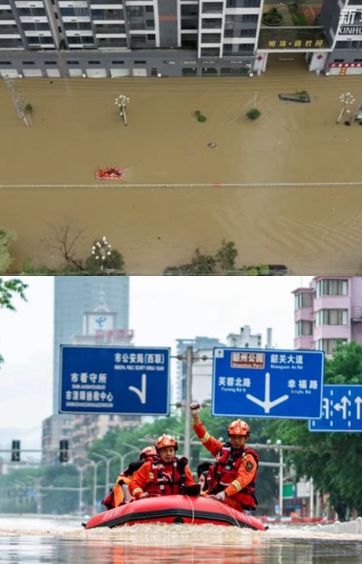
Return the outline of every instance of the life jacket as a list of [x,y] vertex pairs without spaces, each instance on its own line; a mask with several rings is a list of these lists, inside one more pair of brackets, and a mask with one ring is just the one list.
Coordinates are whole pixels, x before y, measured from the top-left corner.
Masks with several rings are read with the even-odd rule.
[[225,489],[237,478],[240,465],[247,454],[251,454],[255,459],[257,466],[257,471],[255,475],[254,481],[231,497],[240,503],[245,510],[254,510],[258,503],[255,494],[255,486],[258,470],[259,456],[254,450],[246,448],[236,450],[231,447],[230,443],[226,443],[219,452],[216,457],[216,461],[214,465],[210,467],[207,480],[209,485],[208,488],[208,493],[212,495],[219,493]]
[[172,465],[172,473],[170,476],[166,471],[166,466],[159,457],[154,456],[149,475],[149,481],[145,487],[145,491],[150,494],[170,495],[177,494],[181,494],[184,492],[186,476],[185,469],[189,461],[185,457],[179,458],[175,457],[172,462],[168,466]]
[[122,490],[122,485],[128,486],[131,480],[130,477],[143,465],[145,461],[152,460],[157,457],[150,455],[144,460],[139,460],[135,462],[129,464],[128,468],[125,469],[124,472],[117,477],[116,483],[108,495],[101,503],[109,510],[119,506],[124,502],[124,493]]

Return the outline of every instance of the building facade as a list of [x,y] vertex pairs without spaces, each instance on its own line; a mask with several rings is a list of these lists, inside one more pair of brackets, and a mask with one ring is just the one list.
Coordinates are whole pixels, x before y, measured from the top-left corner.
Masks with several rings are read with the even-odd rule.
[[[100,297],[100,303],[93,311],[85,312],[83,320],[83,333],[72,338],[72,345],[103,346],[111,346],[128,347],[133,346],[133,342],[134,332],[117,327],[117,313],[109,310],[104,298],[104,292]],[[110,414],[86,414],[80,413],[75,416],[71,438],[72,452],[76,453],[77,457],[86,457],[89,450],[93,442],[103,438],[108,431],[126,429],[130,429],[141,426],[141,416]]]
[[84,322],[83,313],[93,311],[99,303],[100,297],[103,293],[108,306],[116,315],[116,325],[128,334],[129,328],[129,277],[68,277],[56,276],[54,280],[54,360],[53,387],[53,414],[59,413],[59,390],[60,370],[59,361],[61,344],[71,344],[74,336],[84,334],[83,326]]
[[299,288],[293,291],[295,298],[295,330],[294,349],[299,350],[324,350],[328,356],[332,355],[338,339],[347,342],[355,341],[362,344],[362,277],[329,277],[315,277],[312,281],[309,288]]
[[[287,2],[271,4],[262,0],[8,0],[0,0],[0,77],[32,77],[155,77],[248,76],[266,71],[269,55],[287,53],[291,56],[304,54],[306,67],[311,71],[332,74],[362,74],[362,25],[360,21],[361,0],[315,0],[312,11],[300,8],[296,16]],[[277,9],[279,20],[272,24],[268,21],[270,9]]]
[[[267,338],[265,348],[263,346],[261,333],[252,335],[250,326],[245,326],[240,328],[240,333],[230,333],[227,337],[227,345],[223,344],[217,339],[205,337],[196,337],[190,340],[182,339],[177,339],[177,355],[183,354],[186,350],[186,346],[192,346],[194,350],[194,360],[192,370],[192,397],[194,401],[206,402],[211,400],[212,390],[213,356],[215,347],[248,348],[253,349],[272,348],[272,329],[267,329]],[[178,367],[177,378],[178,402],[184,402],[186,398],[186,363],[180,362]]]

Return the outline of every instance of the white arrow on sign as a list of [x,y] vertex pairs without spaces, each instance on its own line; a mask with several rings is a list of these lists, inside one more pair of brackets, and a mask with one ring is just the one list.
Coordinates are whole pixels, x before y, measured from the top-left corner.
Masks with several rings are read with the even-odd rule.
[[355,400],[356,406],[356,417],[359,421],[361,414],[361,408],[362,398],[358,396],[357,396]]
[[347,405],[350,405],[351,403],[346,396],[345,396],[341,398],[340,403],[338,403],[334,405],[334,409],[338,411],[342,410],[343,413],[342,418],[345,419],[347,418]]
[[145,404],[146,402],[146,374],[142,374],[142,381],[141,390],[133,386],[129,386],[129,388],[128,389],[134,392],[138,395],[140,399],[142,404]]
[[264,401],[261,400],[249,394],[246,395],[246,398],[260,406],[264,409],[265,413],[269,413],[272,408],[277,405],[288,399],[289,397],[288,395],[284,395],[273,401],[270,401],[270,373],[265,373],[265,397]]

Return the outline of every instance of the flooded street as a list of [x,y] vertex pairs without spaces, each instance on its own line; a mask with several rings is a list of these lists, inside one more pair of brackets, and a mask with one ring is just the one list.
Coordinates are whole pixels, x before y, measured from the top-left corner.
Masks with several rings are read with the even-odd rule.
[[[85,240],[80,243],[79,254],[87,253],[94,239],[104,234],[125,257],[127,274],[161,274],[165,267],[189,261],[195,248],[214,253],[223,239],[234,240],[239,251],[238,264],[273,263],[285,264],[297,274],[316,271],[320,274],[356,274],[361,265],[360,242],[362,234],[362,173],[356,155],[361,142],[362,128],[356,123],[350,127],[335,124],[342,106],[338,97],[349,90],[358,102],[362,93],[360,77],[319,77],[287,65],[273,68],[263,77],[236,79],[86,79],[58,80],[28,79],[15,81],[16,92],[33,107],[33,127],[26,127],[19,119],[4,80],[0,84],[0,124],[1,128],[0,175],[0,226],[17,231],[18,239],[12,246],[16,270],[20,270],[23,259],[28,256],[51,267],[59,265],[59,257],[51,255],[44,242],[49,236],[49,224],[60,226],[69,217],[78,228],[87,230]],[[125,169],[124,181],[96,181],[94,174],[97,167],[115,166]],[[281,102],[278,93],[292,93],[306,89],[311,97],[311,104]],[[125,127],[118,114],[115,99],[120,93],[130,97],[128,112],[129,126]],[[244,117],[254,101],[262,115],[255,123]],[[199,109],[208,119],[200,124],[193,114]],[[211,142],[218,144],[216,150],[206,146]]]
[[116,529],[100,529],[84,531],[75,520],[62,520],[7,517],[0,517],[0,563],[65,563],[100,564],[104,563],[125,564],[142,564],[153,562],[160,564],[175,564],[180,562],[190,564],[339,564],[348,561],[358,564],[362,562],[362,549],[359,535],[337,535],[329,533],[317,532],[315,526],[309,529],[286,526],[272,526],[268,532],[256,532],[244,529],[209,525],[196,526],[190,525],[140,525]]

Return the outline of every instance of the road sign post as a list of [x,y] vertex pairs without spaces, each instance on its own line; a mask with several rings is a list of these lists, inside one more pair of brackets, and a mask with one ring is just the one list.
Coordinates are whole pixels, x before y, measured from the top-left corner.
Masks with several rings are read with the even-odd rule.
[[212,406],[212,414],[216,416],[242,416],[270,418],[307,419],[320,417],[322,404],[324,353],[320,351],[275,350],[215,348],[214,353]]
[[315,420],[313,419],[309,421],[309,430],[313,432],[362,432],[362,385],[325,385],[323,388],[322,413],[322,418]]
[[60,361],[60,413],[128,414],[141,415],[169,415],[169,384],[170,348],[153,348],[61,345]]

